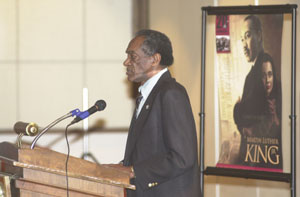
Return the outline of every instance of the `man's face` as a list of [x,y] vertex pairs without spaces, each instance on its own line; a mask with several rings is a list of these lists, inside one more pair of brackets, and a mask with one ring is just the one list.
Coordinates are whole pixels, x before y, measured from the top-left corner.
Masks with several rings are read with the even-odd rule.
[[123,63],[126,68],[126,72],[128,80],[132,82],[142,83],[142,84],[148,80],[151,76],[150,77],[150,73],[152,70],[152,56],[147,56],[142,50],[142,46],[144,39],[143,37],[136,37],[130,42],[126,51],[127,55],[126,59]]
[[242,27],[242,33],[241,38],[243,45],[244,53],[248,62],[253,62],[256,58],[258,56],[261,38],[261,32],[259,32],[253,29],[251,20],[245,20]]

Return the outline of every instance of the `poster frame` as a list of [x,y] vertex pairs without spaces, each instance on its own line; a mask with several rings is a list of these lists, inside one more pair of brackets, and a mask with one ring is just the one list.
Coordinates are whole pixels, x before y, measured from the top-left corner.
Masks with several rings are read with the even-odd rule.
[[[290,183],[291,193],[291,197],[296,197],[296,112],[296,41],[296,16],[297,4],[287,4],[285,5],[271,5],[251,6],[253,5],[245,6],[223,6],[213,7],[215,6],[202,7],[202,23],[201,46],[201,79],[200,114],[199,112],[200,120],[200,133],[199,137],[200,147],[199,155],[200,161],[200,177],[201,197],[204,197],[204,175],[225,176],[232,177],[256,179],[287,182]],[[205,145],[204,141],[205,133],[205,84],[206,50],[206,19],[207,15],[239,15],[242,14],[292,14],[291,47],[291,111],[289,116],[290,120],[291,128],[291,168],[290,173],[286,173],[270,172],[247,170],[213,167],[209,166],[205,168],[204,153]]]

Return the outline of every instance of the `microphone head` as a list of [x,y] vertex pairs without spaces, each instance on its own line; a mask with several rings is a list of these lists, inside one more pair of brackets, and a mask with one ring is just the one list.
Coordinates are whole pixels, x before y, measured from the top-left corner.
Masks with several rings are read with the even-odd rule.
[[29,136],[34,136],[38,134],[39,128],[37,124],[32,122],[28,123],[19,121],[15,123],[14,127],[14,131],[18,134],[24,133],[22,134]]
[[97,109],[97,111],[100,111],[104,110],[106,106],[106,102],[103,100],[98,100],[95,104],[95,105]]

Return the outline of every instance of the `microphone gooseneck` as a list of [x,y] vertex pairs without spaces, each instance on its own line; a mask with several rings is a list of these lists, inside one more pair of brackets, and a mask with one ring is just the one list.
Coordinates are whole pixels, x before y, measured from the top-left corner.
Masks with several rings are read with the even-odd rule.
[[44,128],[34,139],[32,142],[31,147],[29,148],[34,149],[35,145],[39,138],[51,128],[57,124],[58,123],[65,119],[75,115],[79,113],[80,111],[79,109],[75,109],[61,117],[57,119]]
[[95,104],[95,105],[90,108],[86,111],[82,112],[79,111],[81,110],[76,109],[57,119],[51,123],[40,132],[35,138],[32,142],[31,147],[29,148],[34,149],[36,143],[41,136],[47,131],[55,125],[63,120],[72,116],[76,116],[76,118],[67,126],[69,126],[82,120],[88,117],[95,112],[104,110],[106,106],[106,102],[103,100],[98,100]]

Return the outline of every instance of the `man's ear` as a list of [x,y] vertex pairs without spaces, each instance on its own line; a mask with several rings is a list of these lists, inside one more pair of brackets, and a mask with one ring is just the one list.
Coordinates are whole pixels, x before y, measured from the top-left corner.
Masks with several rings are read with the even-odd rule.
[[155,53],[152,57],[153,58],[152,61],[153,59],[152,65],[155,66],[160,65],[161,59],[161,55],[159,53]]

